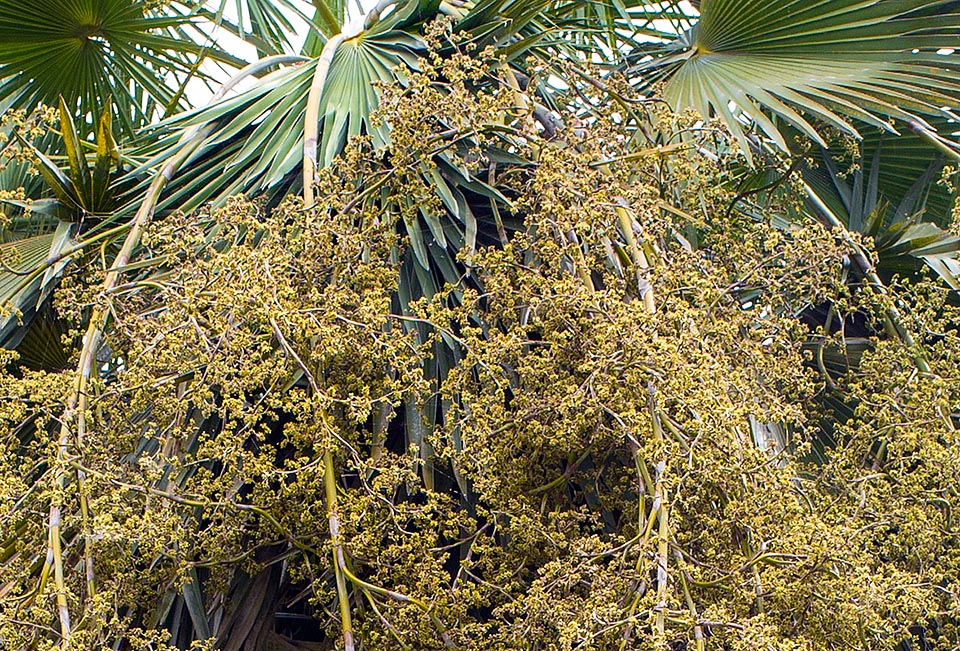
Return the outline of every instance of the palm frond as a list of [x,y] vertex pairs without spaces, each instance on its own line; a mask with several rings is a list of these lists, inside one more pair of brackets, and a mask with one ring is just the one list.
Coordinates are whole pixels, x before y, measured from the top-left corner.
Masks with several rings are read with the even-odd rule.
[[893,132],[889,119],[923,121],[923,116],[940,115],[942,106],[955,106],[960,93],[957,56],[940,54],[960,36],[960,17],[942,0],[898,0],[883,2],[840,0],[827,4],[813,0],[774,4],[756,0],[705,0],[701,5],[701,16],[694,27],[655,52],[641,52],[650,59],[635,64],[629,71],[645,83],[664,80],[664,96],[675,109],[695,108],[703,117],[719,117],[744,145],[747,123],[755,124],[771,140],[788,149],[778,120],[791,125],[816,142],[826,145],[821,124],[859,135],[852,119]]
[[[250,90],[212,106],[183,114],[159,126],[155,145],[146,151],[145,169],[172,155],[179,145],[177,130],[213,123],[218,125],[206,142],[205,149],[183,174],[178,188],[165,201],[186,210],[191,210],[208,201],[220,202],[230,195],[242,192],[272,192],[280,185],[284,193],[296,189],[295,172],[300,165],[304,141],[303,128],[309,92],[316,65],[316,60],[300,66],[282,69],[263,78]],[[336,52],[326,86],[320,101],[321,130],[320,163],[326,166],[342,148],[348,137],[369,132],[379,144],[388,137],[384,125],[371,125],[370,114],[379,104],[378,84],[395,82],[394,70],[400,67],[414,68],[421,41],[408,33],[388,30],[380,33],[365,33],[344,43]]]
[[113,96],[117,103],[117,116],[121,128],[126,134],[150,121],[156,111],[163,111],[181,100],[178,81],[197,73],[195,67],[204,56],[211,56],[236,62],[235,58],[215,48],[184,38],[182,33],[194,20],[192,15],[152,8],[148,5],[127,0],[24,0],[0,5],[0,99],[5,106],[33,110],[39,103],[56,106],[60,95],[77,116],[95,115],[105,98]]

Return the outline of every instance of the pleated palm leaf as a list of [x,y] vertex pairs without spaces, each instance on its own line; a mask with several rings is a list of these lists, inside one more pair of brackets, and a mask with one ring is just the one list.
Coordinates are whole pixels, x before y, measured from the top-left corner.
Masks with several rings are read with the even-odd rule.
[[[316,162],[321,167],[330,163],[348,139],[364,132],[372,136],[376,145],[390,136],[388,124],[372,124],[369,117],[379,105],[379,86],[403,80],[403,70],[418,70],[417,58],[426,52],[421,27],[429,20],[445,13],[456,19],[455,30],[475,47],[494,46],[508,61],[519,62],[528,54],[538,54],[545,62],[552,58],[546,49],[537,47],[552,39],[558,42],[562,31],[555,23],[570,13],[565,9],[556,17],[549,12],[553,3],[547,0],[520,3],[507,0],[483,0],[467,12],[464,6],[422,0],[397,3],[397,9],[376,21],[369,17],[367,26],[349,38],[335,35],[326,60],[318,52],[314,60],[267,75],[249,90],[211,106],[190,111],[162,123],[146,134],[143,169],[149,169],[189,145],[178,139],[183,130],[203,127],[209,130],[192,162],[184,168],[165,202],[189,210],[209,200],[216,204],[235,193],[284,193],[302,188],[299,179],[310,90],[318,90],[316,114],[319,123]],[[322,67],[323,84],[314,86],[318,67]],[[225,170],[225,178],[215,176]]]
[[[30,143],[14,129],[6,129],[7,146],[18,146],[32,161],[6,160],[1,182],[4,190],[16,188],[18,192],[0,199],[0,205],[15,216],[2,230],[9,241],[5,243],[5,268],[0,271],[0,303],[16,310],[0,318],[0,346],[21,351],[21,341],[26,338],[33,349],[29,355],[37,359],[64,359],[68,356],[61,342],[61,324],[46,304],[71,256],[77,255],[86,247],[103,240],[121,193],[118,153],[112,127],[112,106],[103,110],[97,123],[93,166],[88,160],[85,144],[73,120],[71,111],[61,96],[59,100],[60,134],[49,133]],[[48,156],[45,151],[63,151],[63,167]],[[80,245],[76,239],[82,232],[87,243]],[[48,337],[39,337],[36,333],[48,333]],[[33,327],[37,316],[42,322]]]
[[180,82],[197,73],[197,67],[207,56],[235,65],[243,62],[208,44],[196,42],[190,36],[197,35],[194,16],[172,5],[129,2],[125,0],[84,0],[77,2],[57,0],[26,0],[0,4],[0,109],[21,108],[32,112],[40,103],[55,107],[61,95],[78,117],[91,124],[105,98],[114,96],[119,128],[127,134],[154,119],[156,113],[175,109],[181,102]]
[[960,88],[957,78],[958,59],[951,48],[960,34],[960,16],[947,0],[836,1],[827,3],[809,0],[771,4],[762,0],[703,0],[697,22],[666,45],[648,46],[635,53],[629,71],[643,86],[662,81],[664,98],[676,109],[695,108],[703,117],[717,117],[735,134],[749,155],[745,132],[751,123],[784,149],[789,149],[778,123],[791,125],[816,142],[826,145],[821,133],[827,125],[855,135],[859,133],[852,119],[892,132],[898,128],[889,120],[904,122],[942,114],[941,107],[955,106]]
[[[689,28],[681,20],[674,23],[677,34],[672,40],[636,47],[624,68],[636,85],[648,92],[661,87],[663,96],[675,110],[694,109],[705,119],[717,119],[733,134],[750,163],[769,145],[789,154],[802,150],[804,140],[826,148],[836,130],[858,138],[867,137],[861,162],[872,172],[854,175],[851,186],[829,170],[831,155],[826,156],[820,172],[806,174],[816,217],[849,241],[860,274],[882,291],[882,279],[857,246],[850,232],[866,231],[876,236],[883,251],[880,272],[915,270],[915,261],[922,260],[951,287],[956,285],[955,242],[944,231],[953,197],[945,197],[933,182],[940,154],[928,143],[935,142],[942,152],[952,147],[942,139],[951,131],[952,110],[960,101],[960,77],[954,48],[960,31],[960,19],[954,2],[935,0],[860,1],[842,0],[827,3],[811,0],[774,4],[752,0],[703,0]],[[890,323],[899,321],[894,309],[885,316],[888,330],[912,343],[912,336]],[[885,156],[882,166],[877,162],[879,132],[887,132],[884,148],[904,154]],[[914,131],[922,138],[898,136]]]

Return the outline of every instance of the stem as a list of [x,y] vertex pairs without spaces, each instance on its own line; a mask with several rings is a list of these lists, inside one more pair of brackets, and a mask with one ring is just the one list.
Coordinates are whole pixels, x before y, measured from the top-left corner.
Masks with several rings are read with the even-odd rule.
[[56,599],[61,629],[60,633],[62,637],[61,649],[65,650],[69,648],[69,638],[71,630],[71,622],[64,577],[61,541],[61,506],[52,503],[49,518],[49,544],[48,557],[52,559],[56,592]]
[[86,475],[81,471],[77,471],[78,489],[80,497],[81,523],[84,539],[84,569],[87,594],[87,607],[92,608],[97,592],[93,556],[93,537],[90,519],[89,499],[86,493]]
[[334,462],[332,452],[329,448],[323,454],[324,470],[324,481],[331,543],[333,548],[334,564],[337,592],[343,632],[345,651],[355,651],[352,627],[352,618],[348,592],[345,575],[346,565],[337,513],[337,493]]
[[576,272],[584,286],[592,293],[596,291],[596,287],[593,281],[590,270],[579,239],[575,231],[571,229],[564,236],[569,245],[567,248],[570,252]]
[[[657,609],[655,625],[655,644],[659,646],[665,646],[666,642],[665,622],[667,603],[668,574],[667,569],[669,546],[669,508],[667,504],[667,490],[664,484],[664,477],[666,469],[666,461],[664,457],[656,466],[654,501],[655,506],[659,504],[659,520],[657,562]],[[648,385],[649,397],[649,405],[654,440],[658,447],[663,448],[665,442],[660,418],[656,403],[655,388],[651,381]],[[654,517],[651,512],[651,522]]]
[[668,493],[664,487],[661,497],[662,501],[659,513],[659,521],[657,563],[657,608],[655,629],[656,633],[655,643],[661,646],[666,644],[665,621],[667,605],[666,600],[667,596],[668,578],[667,566],[668,560],[669,530],[669,509],[666,503]]
[[313,7],[314,5],[316,15],[320,17],[323,21],[325,26],[330,34],[335,34],[340,31],[341,27],[337,18],[326,3],[326,0],[313,0]]
[[751,568],[754,585],[755,604],[758,615],[764,613],[764,597],[763,588],[758,566],[755,563]]
[[[86,418],[89,383],[108,317],[108,309],[99,305],[93,312],[84,338],[73,389],[62,414],[58,445],[58,460],[62,463],[68,459],[72,426],[76,425],[78,452],[86,429]],[[151,219],[163,188],[179,167],[196,149],[213,128],[212,124],[195,132],[193,140],[176,155],[155,178],[148,190],[146,197],[132,222],[131,228],[103,283],[103,295],[109,294],[116,286],[123,268],[127,265],[134,249],[138,246],[144,229]],[[52,540],[54,575],[58,591],[58,606],[63,637],[61,649],[67,649],[70,624],[69,613],[64,594],[62,604],[63,560],[59,550],[59,524],[61,516],[63,495],[67,482],[66,472],[61,468],[57,473],[57,480],[62,492],[51,502],[50,517],[51,537],[56,526],[57,536]],[[88,594],[87,607],[91,607],[95,591],[92,536],[85,525],[84,542],[84,562]],[[81,510],[85,523],[88,523],[89,509],[86,497],[83,493],[85,476],[82,471],[77,473]]]
[[[379,400],[374,403],[375,410],[373,420],[371,452],[371,460],[376,463],[380,460],[386,443],[388,426],[390,418],[390,413],[392,409],[390,403],[385,400]],[[370,479],[374,471],[370,470],[366,479]]]
[[[641,492],[639,510],[642,517],[644,511],[643,502],[647,486],[653,485],[653,502],[639,544],[640,552],[635,564],[635,570],[637,574],[641,573],[645,555],[643,551],[653,532],[654,525],[659,522],[657,551],[655,558],[657,573],[657,601],[654,627],[655,643],[658,648],[665,646],[666,602],[668,582],[667,567],[667,557],[669,550],[669,517],[667,503],[667,491],[664,485],[664,477],[667,465],[664,451],[664,457],[654,465],[654,477],[650,477],[643,459],[636,458],[640,478],[645,490]],[[661,419],[656,407],[655,388],[651,381],[648,385],[649,396],[648,407],[650,414],[654,440],[661,449],[665,443]],[[626,620],[628,625],[621,640],[620,649],[624,651],[631,638],[636,611],[644,591],[636,590],[630,605]]]
[[272,55],[261,59],[246,66],[242,69],[222,86],[210,101],[210,105],[220,100],[242,80],[275,65],[301,63],[309,60],[308,57],[296,55]]
[[[699,615],[694,601],[690,592],[689,585],[691,578],[688,571],[684,569],[680,574],[683,593],[692,617],[694,625],[695,651],[705,651],[705,641],[703,628],[699,621]],[[682,561],[682,554],[675,552],[677,559]]]
[[308,96],[304,127],[303,181],[304,205],[308,208],[314,204],[314,193],[313,186],[315,174],[317,167],[317,148],[319,132],[319,117],[320,101],[336,50],[346,37],[341,33],[330,38],[325,44],[317,63],[316,69]]
[[380,0],[371,11],[367,15],[364,20],[363,26],[364,30],[370,29],[373,26],[378,22],[383,11],[392,6],[397,4],[399,0]]
[[960,161],[960,151],[956,150],[957,145],[945,139],[934,131],[928,128],[917,121],[913,120],[908,122],[908,128],[915,133],[920,136],[939,151],[955,160]]
[[653,287],[646,276],[650,268],[649,261],[637,242],[633,229],[634,217],[625,204],[617,207],[616,211],[619,218],[621,228],[635,267],[638,290],[641,294],[646,311],[651,315],[655,314],[656,310]]

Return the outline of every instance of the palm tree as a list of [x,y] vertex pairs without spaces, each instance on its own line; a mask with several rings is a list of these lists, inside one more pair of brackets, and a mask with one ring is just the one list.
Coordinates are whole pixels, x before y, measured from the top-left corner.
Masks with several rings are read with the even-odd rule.
[[[446,480],[429,442],[450,408],[437,389],[464,355],[457,338],[415,319],[415,302],[458,286],[452,300],[480,287],[459,251],[506,244],[524,225],[503,171],[523,175],[539,163],[528,143],[532,133],[560,147],[561,115],[575,114],[589,126],[595,99],[620,106],[637,151],[672,151],[677,142],[660,140],[647,104],[657,99],[700,113],[702,133],[719,121],[734,139],[720,146],[723,157],[741,153],[730,210],[744,213],[774,203],[778,191],[793,183],[805,188],[807,204],[781,216],[786,224],[814,220],[836,230],[847,244],[859,278],[883,292],[893,271],[923,274],[922,261],[956,291],[960,240],[946,233],[956,192],[937,184],[942,167],[960,157],[947,132],[960,91],[956,57],[947,49],[960,33],[960,17],[947,0],[900,0],[884,2],[797,0],[774,7],[752,0],[704,0],[700,3],[581,0],[382,0],[359,21],[350,21],[345,1],[246,0],[236,3],[239,20],[225,17],[228,2],[28,1],[0,5],[0,107],[8,117],[6,146],[31,160],[41,177],[27,178],[24,163],[3,170],[3,190],[24,192],[2,197],[14,218],[3,229],[2,253],[16,259],[0,277],[0,297],[15,310],[0,331],[4,344],[47,370],[68,373],[73,381],[52,426],[30,413],[15,434],[25,449],[49,430],[57,443],[56,466],[40,468],[32,481],[61,487],[44,495],[48,550],[27,549],[37,584],[56,583],[56,614],[32,640],[55,639],[63,647],[93,619],[97,591],[85,468],[71,462],[98,394],[113,381],[125,354],[104,344],[113,322],[108,303],[77,315],[75,345],[45,364],[43,351],[60,350],[69,325],[52,307],[51,294],[67,264],[103,267],[102,294],[109,295],[128,284],[161,285],[172,267],[169,260],[142,259],[144,230],[174,214],[224,206],[239,193],[275,208],[295,194],[306,211],[318,204],[315,186],[356,138],[365,136],[376,151],[399,136],[378,110],[390,88],[407,85],[431,53],[441,62],[465,57],[475,66],[469,85],[435,75],[440,93],[465,90],[477,97],[510,96],[494,128],[441,122],[432,127],[451,141],[413,171],[387,168],[356,182],[357,203],[393,213],[394,227],[411,245],[392,251],[399,258],[401,283],[392,300],[411,336],[432,348],[422,371],[433,397],[401,396],[395,424],[425,487],[445,490],[474,510],[472,487],[456,464]],[[222,649],[279,648],[274,620],[297,617],[285,609],[299,589],[283,572],[283,559],[306,552],[293,540],[280,540],[251,552],[259,567],[237,563],[219,585],[205,569],[192,568],[137,614],[139,626],[167,629],[178,648],[214,636]],[[347,648],[353,648],[351,616],[362,598],[414,599],[366,583],[338,540],[335,456],[323,454],[333,563],[320,582],[329,585]],[[639,219],[624,205],[618,230],[604,254],[612,268],[647,267],[656,247],[637,239]],[[146,491],[191,506],[178,490],[194,476],[171,461]],[[194,408],[187,416],[195,433],[178,462],[195,453],[198,440],[224,430],[224,423]],[[840,133],[861,140],[858,171],[845,178],[838,171]],[[57,133],[33,138],[23,120],[42,120],[37,103],[56,106]],[[894,305],[882,316],[887,330],[915,350],[920,344]],[[415,177],[431,200],[404,206],[390,189]],[[595,283],[576,233],[570,234],[569,257],[585,286]],[[260,59],[247,63],[216,40],[225,31],[253,48]],[[68,489],[77,495],[81,523],[61,529]],[[879,243],[879,265],[863,254],[854,232],[868,233]],[[638,273],[634,289],[649,311],[655,311],[654,288]],[[195,84],[221,85],[210,104],[191,105]],[[216,219],[207,219],[207,246],[237,246],[219,233]],[[79,603],[67,600],[66,581],[81,568]],[[25,520],[14,516],[4,549],[13,549]],[[482,170],[461,163],[479,149],[492,165]],[[159,454],[146,433],[132,457]],[[708,164],[717,153],[695,144],[694,164]],[[289,384],[320,391],[304,368]],[[907,161],[888,159],[885,148],[910,146]],[[390,435],[386,417],[374,425],[382,448]],[[295,356],[277,325],[276,353]],[[922,351],[914,354],[918,369],[928,372]],[[25,594],[20,602],[35,607],[35,594]]]

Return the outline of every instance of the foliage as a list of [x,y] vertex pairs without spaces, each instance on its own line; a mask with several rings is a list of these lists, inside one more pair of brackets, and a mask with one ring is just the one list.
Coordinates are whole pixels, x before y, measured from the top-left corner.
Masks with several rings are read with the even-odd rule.
[[207,49],[182,35],[191,28],[193,17],[172,10],[168,2],[129,2],[125,0],[95,0],[65,1],[25,0],[21,2],[5,2],[0,7],[0,90],[6,107],[33,109],[39,103],[55,105],[58,97],[65,97],[69,106],[85,119],[90,112],[95,116],[107,97],[118,97],[117,116],[122,127],[129,132],[149,122],[157,108],[172,109],[178,102],[177,87],[166,80],[167,75],[186,77],[205,55],[236,63],[234,58],[214,48]]
[[[959,559],[954,519],[958,466],[957,147],[947,136],[958,87],[954,57],[936,50],[956,34],[951,1],[794,1],[770,13],[751,1],[686,3],[423,0],[382,2],[361,21],[346,26],[346,3],[245,0],[229,20],[226,3],[82,1],[38,3],[56,9],[16,47],[0,36],[0,62],[3,342],[0,397],[0,647],[29,649],[697,649],[957,649]],[[213,62],[236,68],[207,106],[191,106],[190,80],[211,81]],[[263,58],[247,66],[210,40],[216,28],[246,41]],[[87,74],[72,78],[45,52],[74,47]],[[23,20],[28,3],[0,7],[0,22]]]
[[816,129],[807,119],[811,117],[853,134],[859,133],[849,117],[881,129],[895,131],[885,118],[922,119],[919,115],[940,115],[942,106],[951,106],[957,89],[950,72],[957,62],[939,52],[957,32],[958,22],[949,0],[862,3],[855,0],[837,0],[826,7],[815,1],[788,2],[769,10],[761,0],[708,0],[701,5],[701,19],[681,38],[669,44],[662,55],[640,63],[637,71],[667,79],[663,96],[675,106],[694,106],[703,116],[715,111],[745,146],[746,138],[736,111],[743,111],[772,140],[787,149],[780,127],[759,108],[767,109],[775,118],[800,129],[805,135],[825,145]]
[[[108,372],[92,385],[86,431],[65,453],[50,438],[70,374],[29,371],[12,360],[4,384],[5,456],[6,552],[3,639],[21,649],[58,641],[49,631],[58,593],[80,618],[70,638],[74,648],[159,648],[163,628],[187,616],[197,639],[216,634],[225,647],[279,644],[274,621],[255,614],[264,601],[297,605],[321,622],[320,649],[341,636],[335,554],[344,553],[353,633],[365,648],[560,649],[646,648],[682,644],[711,648],[893,646],[919,624],[952,622],[957,565],[950,492],[958,456],[952,413],[958,405],[956,312],[932,284],[897,288],[915,331],[942,333],[927,353],[932,372],[918,376],[902,343],[879,340],[838,389],[856,406],[823,464],[804,463],[824,383],[803,348],[811,333],[794,314],[826,300],[879,315],[888,297],[842,282],[845,242],[818,226],[781,231],[767,221],[737,216],[702,227],[698,250],[676,236],[690,226],[683,214],[720,214],[733,197],[718,181],[741,164],[736,153],[709,166],[659,155],[625,156],[622,126],[602,118],[586,134],[548,142],[517,112],[532,167],[518,168],[500,180],[525,225],[508,243],[460,249],[470,278],[395,312],[406,236],[396,231],[395,196],[431,197],[420,171],[435,156],[435,128],[468,111],[474,126],[503,107],[455,90],[433,124],[415,120],[429,76],[388,97],[383,116],[393,125],[392,145],[377,149],[360,139],[320,174],[314,206],[289,199],[272,210],[240,198],[217,210],[168,219],[149,229],[142,257],[158,261],[107,297],[77,268],[57,293],[57,309],[78,324],[91,301],[108,307],[115,318],[106,343]],[[656,288],[657,312],[647,311],[628,257],[612,267],[606,250],[620,231],[623,206],[631,207],[654,268],[636,270]],[[83,494],[86,510],[62,519],[63,553],[94,568],[94,584],[79,570],[51,578],[45,548],[50,533],[40,513],[51,498],[74,504]],[[397,428],[426,407],[440,411],[440,427],[423,435],[432,458],[414,463]],[[421,371],[436,342],[452,340],[460,357],[446,377],[430,381]],[[782,450],[753,441],[751,420],[790,422],[796,437]],[[376,204],[356,204],[356,183],[389,171],[395,181]],[[279,571],[285,578],[255,600],[237,596],[245,576],[255,586]],[[683,120],[660,113],[661,129],[683,129]],[[746,286],[758,290],[749,310],[737,296]],[[403,325],[412,321],[427,325],[427,340]],[[431,487],[420,478],[427,462],[436,468]],[[947,649],[957,641],[938,627]],[[570,267],[585,264],[590,282]],[[664,190],[681,190],[664,204]]]

